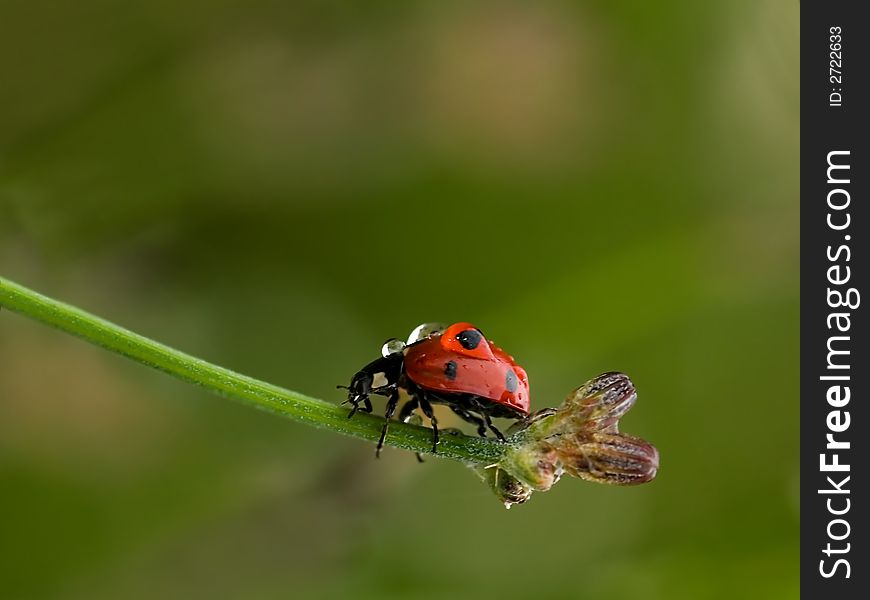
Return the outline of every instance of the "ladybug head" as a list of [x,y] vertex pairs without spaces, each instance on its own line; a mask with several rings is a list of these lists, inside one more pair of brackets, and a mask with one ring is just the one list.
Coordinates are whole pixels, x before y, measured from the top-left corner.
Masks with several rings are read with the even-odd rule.
[[484,360],[493,359],[494,356],[489,343],[478,328],[468,323],[456,323],[447,328],[441,336],[440,341],[441,345],[445,350],[470,357]]

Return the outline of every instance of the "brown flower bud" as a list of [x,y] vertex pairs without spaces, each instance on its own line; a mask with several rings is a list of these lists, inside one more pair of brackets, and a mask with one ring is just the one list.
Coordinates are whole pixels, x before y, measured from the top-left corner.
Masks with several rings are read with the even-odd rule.
[[659,454],[655,447],[641,438],[619,433],[618,421],[635,403],[637,395],[631,380],[622,373],[611,372],[599,376],[573,391],[559,408],[541,410],[511,428],[507,447],[497,465],[478,471],[506,507],[527,501],[533,492],[550,490],[563,473],[590,481],[613,485],[636,485],[655,479],[659,464]]
[[558,455],[567,474],[590,481],[615,485],[634,485],[651,481],[656,475],[659,464],[659,453],[653,445],[640,438],[622,434],[612,434],[592,433],[565,440],[558,448]]
[[637,399],[637,394],[633,384],[627,375],[616,372],[610,372],[599,376],[573,391],[566,399],[559,411],[559,416],[572,422],[576,429],[614,433],[618,433],[618,420],[633,406]]

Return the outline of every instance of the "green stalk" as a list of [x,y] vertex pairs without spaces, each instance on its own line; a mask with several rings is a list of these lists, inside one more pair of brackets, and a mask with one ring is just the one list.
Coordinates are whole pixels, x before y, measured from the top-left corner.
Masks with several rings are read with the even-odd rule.
[[[351,419],[347,419],[348,409],[236,373],[151,340],[77,308],[42,295],[21,285],[0,277],[0,306],[43,323],[181,379],[198,385],[214,393],[241,401],[260,409],[310,425],[374,442],[378,440],[384,419],[371,415],[358,413]],[[498,462],[506,445],[493,440],[460,435],[443,435],[436,455],[464,462],[487,465]],[[387,445],[422,453],[431,453],[432,433],[430,429],[393,421],[386,440]]]

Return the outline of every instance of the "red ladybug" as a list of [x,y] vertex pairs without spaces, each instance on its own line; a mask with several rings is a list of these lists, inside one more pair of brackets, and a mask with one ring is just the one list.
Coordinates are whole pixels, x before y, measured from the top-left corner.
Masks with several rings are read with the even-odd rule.
[[492,422],[491,417],[521,419],[528,416],[530,404],[529,385],[526,371],[516,363],[512,357],[486,339],[479,329],[469,323],[457,323],[447,327],[437,324],[422,324],[414,330],[406,343],[393,339],[384,344],[382,357],[368,364],[354,375],[349,386],[347,402],[353,405],[349,418],[358,410],[372,412],[370,393],[388,397],[385,415],[386,420],[377,446],[378,456],[385,440],[389,422],[399,403],[399,389],[405,390],[411,398],[400,410],[398,420],[407,422],[418,406],[430,420],[433,431],[433,452],[437,452],[438,436],[437,422],[431,404],[444,404],[464,420],[476,425],[479,435],[485,436],[487,427],[501,440],[505,438]]

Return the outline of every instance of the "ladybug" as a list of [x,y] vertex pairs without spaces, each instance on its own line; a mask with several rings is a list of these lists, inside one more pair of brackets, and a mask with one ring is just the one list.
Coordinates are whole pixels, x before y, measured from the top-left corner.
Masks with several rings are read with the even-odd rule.
[[488,428],[501,440],[506,439],[491,421],[495,417],[523,419],[529,416],[530,398],[527,372],[516,363],[512,357],[484,337],[483,333],[473,325],[461,322],[446,327],[440,324],[423,324],[414,329],[406,342],[392,339],[383,344],[382,357],[365,366],[352,377],[349,387],[338,386],[348,390],[347,403],[352,405],[348,419],[358,411],[372,412],[370,394],[387,396],[385,421],[375,454],[379,456],[392,417],[399,403],[401,389],[411,396],[399,412],[398,420],[408,423],[415,409],[420,408],[429,419],[433,430],[433,453],[437,451],[438,427],[432,404],[444,404],[464,420],[477,426],[478,435],[485,437]]

